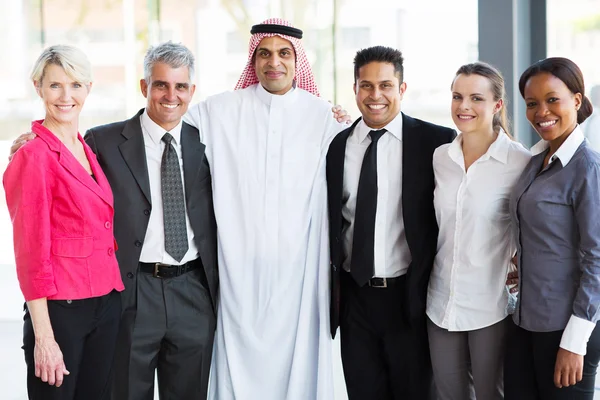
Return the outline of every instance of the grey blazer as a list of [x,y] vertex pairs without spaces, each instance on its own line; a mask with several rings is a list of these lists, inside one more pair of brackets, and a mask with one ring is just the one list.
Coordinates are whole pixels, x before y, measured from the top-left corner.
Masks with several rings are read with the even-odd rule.
[[[135,277],[152,207],[144,143],[140,121],[143,108],[132,119],[92,128],[85,133],[85,141],[95,153],[113,191],[115,212],[114,223],[115,235],[118,247],[116,254],[126,291],[123,297],[123,306],[125,315],[128,310],[135,313],[135,296],[130,292],[135,292]],[[218,287],[217,252],[217,237],[212,195],[211,175],[205,152],[205,146],[200,142],[198,130],[184,122],[182,128],[181,135],[185,193],[187,210],[194,237],[207,278],[214,311],[216,311]]]

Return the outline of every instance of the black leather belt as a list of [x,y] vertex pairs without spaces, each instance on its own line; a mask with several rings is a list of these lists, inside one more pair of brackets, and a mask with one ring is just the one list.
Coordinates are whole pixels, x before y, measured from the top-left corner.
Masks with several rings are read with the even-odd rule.
[[401,282],[405,277],[403,274],[402,276],[390,278],[382,278],[374,277],[372,278],[368,281],[366,286],[368,286],[376,288],[386,288],[390,287],[395,286]]
[[202,266],[200,259],[199,258],[180,265],[172,265],[160,263],[151,263],[139,262],[140,270],[142,272],[152,274],[154,278],[159,278],[164,279],[177,277]]

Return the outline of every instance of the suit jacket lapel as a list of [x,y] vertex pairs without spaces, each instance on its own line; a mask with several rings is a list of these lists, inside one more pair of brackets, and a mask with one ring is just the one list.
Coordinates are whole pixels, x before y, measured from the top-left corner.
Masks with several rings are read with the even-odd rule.
[[419,178],[418,173],[419,170],[418,159],[421,155],[419,151],[417,132],[415,132],[415,121],[411,118],[402,113],[402,204],[402,211],[405,228],[405,231],[412,230],[411,216],[416,214],[412,210],[413,204],[409,200],[415,197],[407,194],[411,193],[415,193],[416,186]]
[[332,225],[335,229],[336,235],[342,229],[341,212],[342,206],[343,188],[344,166],[345,162],[346,144],[349,136],[362,118],[358,118],[350,127],[343,131],[337,136],[333,140],[330,146],[327,162],[329,192],[330,210],[332,210]]
[[132,173],[140,189],[143,193],[149,203],[151,204],[150,188],[145,151],[143,136],[140,120],[140,115],[145,111],[142,109],[132,118],[126,124],[122,133],[126,140],[119,145],[119,149],[125,161]]
[[185,182],[185,190],[186,204],[190,205],[190,199],[191,193],[195,185],[199,173],[205,145],[200,142],[198,131],[183,121],[181,133],[181,140],[184,178]]

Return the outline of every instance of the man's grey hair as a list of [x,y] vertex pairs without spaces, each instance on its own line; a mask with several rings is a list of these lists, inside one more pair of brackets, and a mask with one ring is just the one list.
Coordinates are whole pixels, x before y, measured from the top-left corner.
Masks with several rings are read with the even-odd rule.
[[173,68],[188,67],[190,80],[193,81],[194,74],[195,58],[189,49],[182,44],[169,41],[155,46],[151,46],[146,53],[144,60],[144,77],[147,83],[149,82],[153,68],[156,63],[163,63]]

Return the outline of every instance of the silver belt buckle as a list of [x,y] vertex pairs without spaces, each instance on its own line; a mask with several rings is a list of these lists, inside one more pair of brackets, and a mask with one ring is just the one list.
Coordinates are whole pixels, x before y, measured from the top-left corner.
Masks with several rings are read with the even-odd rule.
[[388,287],[386,278],[378,278],[374,277],[376,278],[371,278],[369,281],[369,286],[375,288],[386,288]]
[[161,279],[163,278],[158,275],[159,269],[161,267],[167,267],[170,265],[161,263],[155,263],[154,268],[153,277]]

